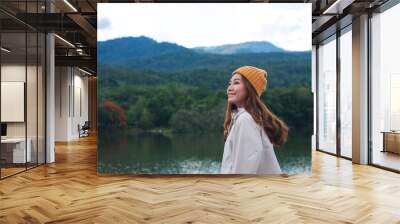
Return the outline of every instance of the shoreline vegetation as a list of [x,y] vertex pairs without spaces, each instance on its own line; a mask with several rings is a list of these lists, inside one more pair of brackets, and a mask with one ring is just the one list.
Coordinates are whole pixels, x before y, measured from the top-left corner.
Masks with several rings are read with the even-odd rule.
[[[111,89],[105,93],[105,97],[100,97],[99,114],[99,126],[103,126],[108,128],[125,129],[135,128],[136,131],[146,131],[156,133],[172,133],[193,132],[197,133],[212,132],[222,132],[225,113],[226,101],[226,97],[224,91],[215,91],[193,87],[181,86],[177,83],[157,86],[128,86],[124,85]],[[287,123],[290,129],[303,129],[308,127],[311,134],[312,126],[312,121],[313,99],[309,88],[302,86],[293,86],[291,87],[279,87],[268,89],[262,99],[269,109]]]

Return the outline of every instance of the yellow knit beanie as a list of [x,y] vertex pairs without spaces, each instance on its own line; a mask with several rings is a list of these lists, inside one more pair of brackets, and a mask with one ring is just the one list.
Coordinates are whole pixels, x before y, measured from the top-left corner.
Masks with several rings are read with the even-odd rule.
[[243,76],[249,81],[256,91],[259,97],[260,97],[262,93],[266,90],[267,80],[267,72],[264,70],[256,67],[250,66],[242,66],[234,71],[232,74],[233,75],[237,73]]

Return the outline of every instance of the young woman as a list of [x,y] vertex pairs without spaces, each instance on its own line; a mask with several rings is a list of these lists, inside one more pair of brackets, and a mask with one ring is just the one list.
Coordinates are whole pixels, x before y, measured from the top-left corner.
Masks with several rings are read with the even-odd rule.
[[225,141],[223,159],[221,167],[221,173],[228,174],[280,174],[281,170],[272,145],[281,145],[285,143],[288,133],[288,128],[285,123],[272,113],[260,99],[261,94],[266,90],[267,78],[267,74],[265,70],[250,66],[244,66],[237,69],[232,73],[227,91],[228,100],[225,115],[224,130],[224,135]]

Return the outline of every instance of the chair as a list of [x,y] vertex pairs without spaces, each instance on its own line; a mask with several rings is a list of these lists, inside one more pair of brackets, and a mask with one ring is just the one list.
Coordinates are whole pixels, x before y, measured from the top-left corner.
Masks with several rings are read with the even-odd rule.
[[89,135],[89,130],[90,128],[89,121],[85,121],[84,125],[81,128],[79,124],[78,125],[79,138],[84,137],[90,136]]

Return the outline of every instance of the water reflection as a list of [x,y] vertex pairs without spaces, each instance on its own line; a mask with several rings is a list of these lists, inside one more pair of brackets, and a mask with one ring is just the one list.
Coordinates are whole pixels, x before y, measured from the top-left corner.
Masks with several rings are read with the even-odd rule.
[[[99,133],[98,150],[98,169],[99,173],[129,174],[215,174],[219,173],[223,152],[223,137],[221,133],[196,134],[174,134],[152,133],[135,133],[131,131],[118,132],[112,131],[107,131],[111,133]],[[275,149],[279,161],[283,172],[290,174],[310,172],[311,156],[310,137],[300,132],[296,132],[289,136],[288,142],[283,146]]]

